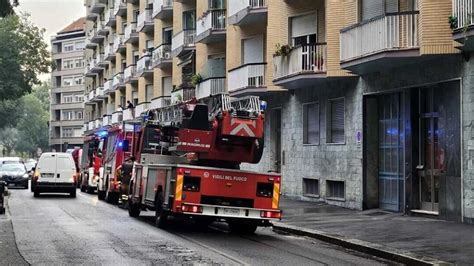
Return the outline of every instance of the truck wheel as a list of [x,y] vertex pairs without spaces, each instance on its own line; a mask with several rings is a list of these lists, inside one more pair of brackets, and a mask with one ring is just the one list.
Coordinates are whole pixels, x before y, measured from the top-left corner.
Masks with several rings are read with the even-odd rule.
[[34,197],[39,197],[40,193],[38,191],[34,191]]
[[107,191],[106,194],[105,199],[107,203],[112,204],[117,204],[118,198],[117,199],[117,195],[118,194],[114,193]]
[[257,228],[257,225],[253,224],[247,224],[240,222],[229,222],[228,224],[229,228],[229,232],[235,234],[254,234]]
[[70,196],[71,198],[75,198],[76,196],[76,191],[75,190],[71,192],[70,191]]
[[134,204],[130,202],[128,209],[129,215],[131,217],[138,217],[140,214],[140,208],[138,204]]
[[106,195],[106,191],[102,191],[98,190],[98,199],[100,200],[104,200]]
[[94,190],[94,188],[89,186],[85,188],[85,191],[89,194],[93,194]]
[[166,213],[163,209],[163,194],[164,193],[160,192],[155,196],[155,223],[157,227],[163,229],[167,227],[167,218],[168,218]]

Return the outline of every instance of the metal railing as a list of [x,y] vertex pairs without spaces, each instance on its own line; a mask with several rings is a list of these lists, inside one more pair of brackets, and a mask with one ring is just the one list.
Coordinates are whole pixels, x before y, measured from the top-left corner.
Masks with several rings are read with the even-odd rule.
[[135,107],[135,118],[141,117],[139,116],[146,111],[147,109],[148,111],[149,106],[149,102],[143,102],[139,104]]
[[125,43],[123,43],[124,37],[123,35],[115,35],[113,42],[113,50],[114,52],[118,52],[119,47]]
[[198,20],[196,24],[196,34],[199,35],[207,31],[208,30],[225,30],[226,26],[226,10],[209,10],[207,14]]
[[107,80],[104,84],[104,93],[107,93],[113,91],[113,80]]
[[122,115],[123,117],[122,111],[117,111],[113,113],[112,112],[111,120],[112,124],[116,124],[117,123],[122,122]]
[[114,2],[114,6],[113,11],[114,15],[118,15],[117,14],[120,9],[120,8],[125,9],[126,9],[127,0],[115,0]]
[[114,90],[118,87],[121,86],[124,81],[123,80],[123,73],[121,72],[117,73],[116,73],[113,78],[112,85],[112,86]]
[[154,17],[156,16],[166,8],[172,8],[173,6],[173,1],[171,0],[154,0],[153,5],[153,9],[152,16]]
[[160,108],[171,105],[171,96],[162,96],[155,98],[151,100],[151,102],[149,106],[150,109],[155,109]]
[[184,30],[173,36],[172,43],[172,50],[175,50],[181,47],[190,46],[194,46],[195,44],[196,31],[194,30]]
[[102,124],[105,126],[110,125],[112,124],[111,117],[110,115],[104,115],[103,118]]
[[455,28],[456,29],[460,29],[469,26],[474,25],[474,0],[453,0],[452,11],[453,16],[457,19],[457,24]]
[[124,31],[124,41],[125,41],[129,40],[132,36],[132,34],[136,33],[137,23],[135,22],[131,22],[127,24]]
[[267,0],[230,0],[232,1],[228,1],[228,5],[229,15],[230,16],[234,15],[241,11],[245,9],[259,8],[263,8],[267,7]]
[[171,104],[176,104],[176,103],[188,101],[195,97],[195,88],[193,87],[185,87],[174,91],[171,94]]
[[140,31],[142,30],[146,23],[152,23],[153,21],[152,14],[153,10],[151,9],[146,9],[138,15],[137,22],[137,30]]
[[197,85],[196,90],[196,98],[199,99],[211,96],[212,95],[223,94],[226,92],[225,85],[225,81],[226,81],[225,77],[220,77],[218,78],[210,78],[203,81]]
[[151,68],[151,57],[148,55],[143,55],[137,62],[137,66],[136,70],[138,75],[142,75],[146,70],[150,70]]
[[265,87],[265,69],[266,63],[252,63],[250,64],[243,65],[235,69],[229,71],[228,76],[228,88],[229,92],[244,88],[251,87]]
[[171,60],[171,45],[169,44],[162,44],[153,50],[152,55],[152,65],[155,66],[159,64],[160,64],[161,61],[166,60]]
[[96,119],[95,119],[94,123],[94,127],[97,129],[102,127],[103,125],[103,123],[102,118],[98,118]]
[[277,56],[273,58],[274,70],[274,79],[278,79],[283,77],[300,73],[305,72],[316,72],[314,73],[326,72],[327,62],[327,47],[326,43],[322,43],[318,44],[309,44],[300,46],[293,48],[289,54],[285,56]]
[[105,24],[109,24],[109,23],[112,19],[116,19],[115,18],[114,10],[113,9],[109,9],[105,11],[104,19],[105,23]]
[[122,114],[123,121],[127,121],[135,119],[134,118],[134,109],[126,109],[124,110],[123,111],[123,116]]
[[98,86],[96,89],[96,98],[100,99],[104,97],[105,96],[104,87],[102,86]]
[[409,11],[411,12],[390,13],[356,24],[341,30],[340,35],[341,44],[340,51],[340,60],[345,61],[355,59],[379,52],[383,51],[392,50],[415,48],[419,46],[419,34],[418,29],[419,15],[419,11]]
[[95,95],[95,90],[91,90],[88,94],[88,98],[87,99],[88,101],[92,101],[95,97],[96,93]]
[[136,65],[129,65],[129,66],[125,68],[124,75],[125,82],[127,82],[136,77]]

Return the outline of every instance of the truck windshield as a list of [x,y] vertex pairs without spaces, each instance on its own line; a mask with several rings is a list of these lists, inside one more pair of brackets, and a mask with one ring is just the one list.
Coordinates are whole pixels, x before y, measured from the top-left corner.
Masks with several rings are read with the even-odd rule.
[[152,153],[154,154],[159,152],[160,150],[160,138],[161,140],[160,129],[156,126],[148,126],[144,129],[143,140],[143,145],[142,152],[145,153]]

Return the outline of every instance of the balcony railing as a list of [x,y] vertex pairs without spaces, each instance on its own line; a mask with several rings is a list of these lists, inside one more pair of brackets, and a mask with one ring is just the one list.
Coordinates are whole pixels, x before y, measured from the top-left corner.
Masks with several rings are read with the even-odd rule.
[[95,127],[95,121],[92,121],[88,122],[88,130],[93,130]]
[[171,45],[169,44],[162,44],[153,50],[152,55],[152,65],[155,66],[159,65],[165,60],[171,60]]
[[135,118],[141,117],[139,116],[146,111],[147,109],[148,111],[149,106],[149,102],[143,102],[139,104],[135,107]]
[[195,92],[195,88],[193,87],[184,87],[182,88],[181,88],[172,92],[171,95],[171,104],[175,104],[181,102],[185,102],[191,100],[196,95]]
[[459,29],[470,26],[474,25],[474,0],[453,0],[452,11],[454,17],[457,18],[457,24],[455,28],[455,29]]
[[127,109],[123,110],[123,117],[122,115],[123,121],[127,121],[135,119],[134,118],[134,111],[135,113],[134,109]]
[[137,75],[140,76],[146,71],[152,69],[151,64],[151,57],[148,55],[143,55],[137,62]]
[[138,15],[137,22],[137,30],[140,31],[144,28],[145,24],[153,23],[152,12],[154,11],[151,9],[146,9]]
[[112,84],[113,90],[115,90],[119,87],[123,85],[124,80],[123,79],[123,73],[121,72],[117,73],[113,78]]
[[162,97],[158,97],[151,100],[151,102],[149,106],[150,109],[155,109],[160,108],[171,105],[171,96],[160,96]]
[[163,10],[168,9],[172,9],[173,7],[173,1],[171,0],[154,0],[153,5],[153,9],[152,16],[155,17],[163,11]]
[[105,126],[111,125],[112,123],[111,115],[104,115],[103,118],[102,124]]
[[173,36],[172,43],[172,50],[175,50],[181,47],[185,47],[194,46],[195,44],[196,31],[194,30],[184,30]]
[[105,23],[107,26],[111,26],[115,24],[116,19],[115,16],[114,11],[113,9],[109,9],[105,11],[104,19]]
[[196,34],[199,35],[209,30],[225,30],[226,26],[226,10],[209,10],[207,14],[196,22]]
[[229,12],[229,16],[232,16],[245,9],[262,8],[267,7],[267,0],[232,0],[228,2],[229,6],[228,7]]
[[341,30],[340,36],[341,42],[340,57],[341,61],[348,61],[380,52],[387,51],[415,48],[419,46],[418,26],[419,14],[418,10],[409,12],[389,13],[351,26]]
[[112,112],[111,120],[112,124],[116,124],[117,123],[122,122],[122,115],[123,117],[122,111],[117,111],[113,113]]
[[128,82],[133,79],[136,78],[137,73],[136,72],[136,65],[130,65],[126,68],[125,69],[124,74],[124,78],[125,82]]
[[220,77],[222,78],[210,78],[203,81],[197,85],[196,90],[196,99],[200,99],[208,97],[212,95],[222,94],[226,92],[225,87],[225,81],[226,81],[225,77]]
[[252,63],[250,64],[243,65],[235,69],[229,71],[228,76],[228,88],[229,92],[249,87],[265,87],[265,67],[266,63]]
[[136,22],[132,22],[128,24],[127,24],[124,31],[124,41],[125,41],[129,40],[132,36],[134,34],[138,31],[136,31],[137,24]]
[[120,47],[120,46],[124,45],[123,39],[124,41],[124,36],[122,35],[115,35],[113,42],[113,50],[114,52],[118,52],[118,51]]
[[94,127],[97,129],[102,127],[103,125],[103,123],[102,118],[98,118],[96,119],[95,119],[94,123]]
[[104,84],[104,93],[108,93],[113,91],[113,80],[107,80]]
[[113,11],[114,15],[119,15],[119,11],[122,10],[126,11],[127,5],[127,0],[115,0],[114,3],[114,7]]
[[277,56],[273,58],[274,68],[274,79],[278,79],[287,76],[303,73],[321,73],[326,72],[327,62],[327,46],[325,42],[320,44],[315,44],[303,45],[292,49],[289,55],[285,56]]
[[93,100],[94,99],[96,94],[95,95],[95,90],[91,90],[88,94],[88,98],[87,99],[89,102]]
[[99,100],[104,98],[105,96],[106,98],[104,86],[100,86],[96,88],[96,99]]

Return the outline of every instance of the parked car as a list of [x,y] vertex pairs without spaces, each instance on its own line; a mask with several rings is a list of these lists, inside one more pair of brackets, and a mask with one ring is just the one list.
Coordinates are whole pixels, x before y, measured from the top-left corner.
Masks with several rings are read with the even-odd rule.
[[34,168],[36,167],[37,161],[33,159],[29,159],[25,162],[25,166],[28,172],[30,180],[31,178],[32,180],[32,178],[34,174]]
[[74,161],[71,154],[66,153],[51,152],[47,153],[43,153],[39,159],[37,164],[32,182],[32,189],[34,193],[34,197],[38,196],[42,193],[53,193],[57,192],[62,193],[69,193],[71,197],[76,197],[76,169]]
[[23,188],[28,189],[28,185],[29,177],[28,173],[24,164],[20,162],[10,162],[6,163],[0,164],[0,181],[4,181],[8,187],[10,185],[20,186],[25,187]]
[[23,163],[23,160],[19,157],[0,157],[0,165],[8,163]]

